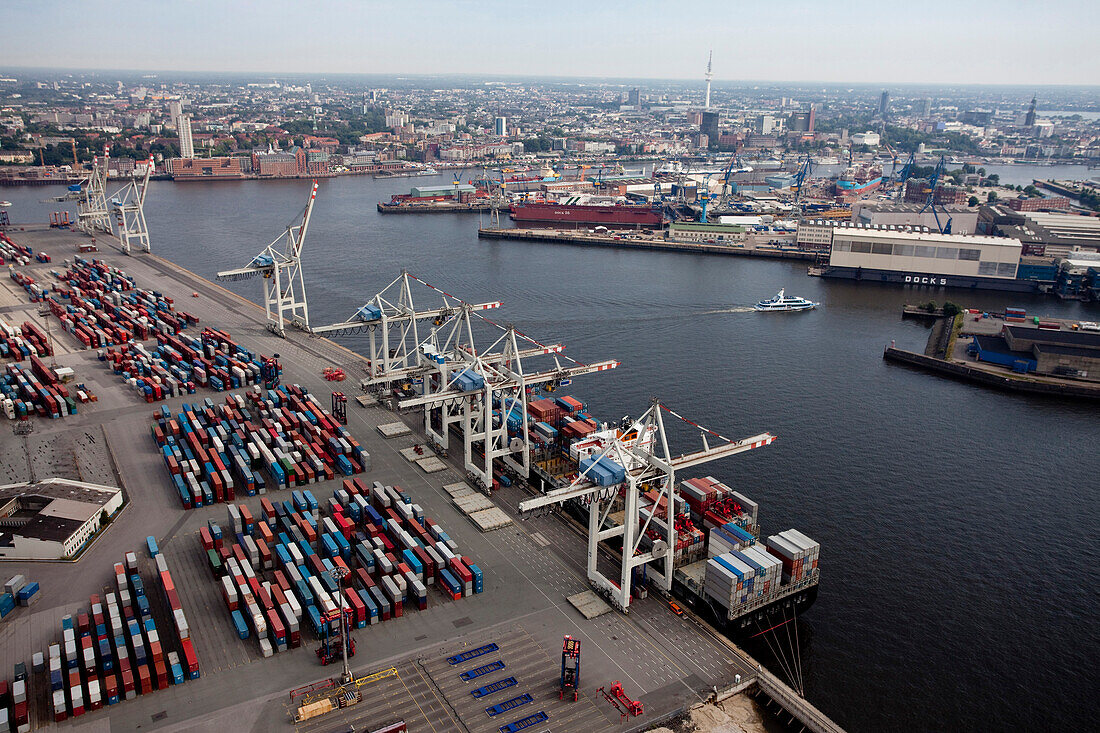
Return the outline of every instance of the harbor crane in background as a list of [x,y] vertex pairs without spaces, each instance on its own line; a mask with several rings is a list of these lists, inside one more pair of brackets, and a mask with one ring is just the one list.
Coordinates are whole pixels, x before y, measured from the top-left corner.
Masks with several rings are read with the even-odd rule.
[[746,172],[752,172],[753,168],[744,164],[739,155],[733,155],[723,173],[721,194],[720,197],[720,206],[725,207],[729,205],[732,194],[730,183],[731,177],[737,173]]
[[93,168],[87,179],[80,183],[80,198],[78,202],[78,210],[77,229],[85,233],[94,236],[97,231],[111,234],[111,218],[107,203],[106,188],[107,183],[110,148],[106,145],[103,156],[95,156],[93,160]]
[[[655,400],[650,408],[640,417],[618,432],[618,437],[607,445],[568,486],[519,502],[520,512],[526,512],[571,500],[580,500],[589,506],[587,577],[597,589],[610,597],[620,610],[627,613],[631,598],[631,584],[634,568],[662,561],[662,571],[653,570],[666,594],[671,590],[675,564],[676,530],[673,498],[677,470],[682,470],[771,444],[777,437],[766,432],[736,442],[686,419]],[[700,431],[702,448],[676,457],[670,451],[663,417],[665,413]],[[598,568],[599,542],[621,538],[620,576],[616,579],[608,578]],[[665,513],[659,518],[656,511],[639,523],[639,496],[650,489],[657,492],[654,508],[665,500]],[[665,539],[654,540],[650,549],[641,548],[642,540],[655,520],[663,523]],[[618,526],[604,527],[620,495],[623,500],[623,521]]]
[[696,198],[701,199],[701,214],[700,223],[708,223],[707,214],[708,205],[713,196],[710,191],[710,180],[712,174],[708,173],[704,175],[702,183],[703,191],[700,197],[698,194]]
[[933,213],[939,233],[951,234],[952,219],[942,204],[937,204],[947,218],[946,223],[941,222],[935,198],[937,186],[946,173],[946,160],[942,154],[928,182],[928,187],[925,192],[927,196],[924,205],[918,213],[918,216],[929,210]]
[[885,144],[885,149],[892,157],[892,164],[890,176],[887,182],[887,186],[903,186],[908,179],[915,164],[915,152],[910,153],[899,174],[898,169],[898,165],[899,153],[890,146]]
[[792,186],[794,190],[793,211],[796,216],[800,216],[801,212],[799,205],[799,201],[803,187],[811,175],[813,166],[811,157],[808,155],[801,161],[796,173]]
[[115,212],[118,235],[124,253],[130,254],[134,246],[145,252],[151,252],[148,229],[143,208],[148,185],[155,168],[154,157],[150,155],[141,178],[135,173],[130,182],[111,197],[110,203]]
[[299,223],[287,225],[285,232],[270,244],[245,267],[216,273],[218,279],[235,281],[261,276],[264,282],[264,300],[268,329],[284,338],[287,323],[304,330],[309,330],[308,308],[301,262],[301,257],[318,188],[318,182],[313,180],[310,194]]

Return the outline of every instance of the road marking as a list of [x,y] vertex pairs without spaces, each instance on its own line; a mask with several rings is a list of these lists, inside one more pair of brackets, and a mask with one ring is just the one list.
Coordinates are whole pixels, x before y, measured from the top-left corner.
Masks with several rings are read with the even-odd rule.
[[433,731],[437,731],[435,727],[428,718],[419,704],[413,696],[411,692],[399,673],[395,675],[406,691],[410,698],[414,703],[419,711]]

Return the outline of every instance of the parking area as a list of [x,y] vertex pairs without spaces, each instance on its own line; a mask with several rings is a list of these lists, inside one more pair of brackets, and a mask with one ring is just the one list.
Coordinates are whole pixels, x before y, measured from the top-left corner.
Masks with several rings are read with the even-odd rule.
[[[295,725],[300,733],[339,730],[354,726],[355,730],[369,730],[403,719],[412,731],[438,731],[463,730],[472,733],[497,733],[502,726],[541,712],[547,716],[546,721],[531,728],[538,731],[597,731],[620,721],[608,705],[605,711],[584,683],[578,701],[559,699],[560,646],[556,657],[518,625],[504,634],[476,634],[462,644],[441,648],[430,655],[402,660],[393,667],[394,672],[379,671],[377,680],[361,686],[362,703]],[[457,664],[449,664],[449,657],[493,643],[498,649]],[[491,716],[486,709],[522,696],[530,696],[530,701]],[[484,667],[497,667],[497,662],[504,665],[498,670],[464,681],[461,674]],[[516,682],[478,697],[472,693],[512,680]]]

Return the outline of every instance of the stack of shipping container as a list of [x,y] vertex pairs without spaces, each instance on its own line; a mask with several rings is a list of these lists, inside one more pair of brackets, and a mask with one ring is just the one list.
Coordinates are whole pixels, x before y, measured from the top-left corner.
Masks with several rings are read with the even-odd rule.
[[38,582],[29,581],[22,574],[11,577],[5,584],[1,595],[0,593],[0,620],[6,618],[17,606],[28,607],[38,602],[40,589]]
[[758,504],[711,477],[699,479],[687,479],[680,483],[680,493],[690,510],[691,518],[700,523],[705,531],[707,559],[703,581],[703,592],[726,609],[733,611],[750,602],[771,599],[797,583],[812,578],[817,570],[820,545],[796,530],[790,530],[769,537],[763,545],[758,540]]
[[29,372],[19,364],[8,364],[0,380],[0,396],[4,413],[10,419],[20,419],[33,415],[54,418],[78,414],[78,404],[96,401],[96,396],[81,384],[71,388],[62,383],[54,370],[36,356],[30,355],[31,368]]
[[199,320],[192,315],[174,309],[172,300],[162,294],[136,287],[133,279],[121,270],[96,260],[86,260],[78,256],[65,273],[54,273],[67,287],[45,297],[51,310],[63,327],[87,348],[99,348],[149,339],[158,334],[174,334]]
[[257,387],[244,396],[228,395],[224,403],[216,405],[208,398],[203,405],[187,405],[175,416],[164,406],[155,414],[152,435],[159,448],[183,508],[191,508],[235,499],[237,493],[248,495],[311,484],[340,475],[348,476],[370,469],[370,457],[345,427],[336,422],[310,393],[298,386],[282,386],[275,390],[261,390]]
[[29,705],[27,692],[28,678],[25,663],[20,662],[15,665],[13,681],[9,687],[6,680],[0,682],[0,731],[12,731],[16,733],[30,733]]
[[27,293],[31,302],[36,303],[41,301],[47,297],[50,290],[48,285],[44,286],[28,275],[13,269],[10,269],[10,278]]
[[[483,574],[470,558],[459,555],[456,543],[399,488],[347,478],[322,508],[310,490],[293,490],[291,500],[274,503],[263,497],[258,518],[245,505],[227,507],[227,533],[215,521],[200,529],[200,540],[211,570],[220,583],[221,593],[235,631],[241,639],[256,638],[264,657],[300,645],[303,623],[320,638],[336,628],[342,603],[350,626],[360,628],[401,616],[410,604],[423,611],[428,605],[427,585],[435,585],[450,599],[483,591]],[[342,582],[335,580],[336,568],[348,571]],[[226,542],[226,534],[237,542]]]
[[28,264],[34,255],[33,250],[25,246],[14,243],[6,234],[0,231],[0,265],[13,266],[19,266]]
[[21,361],[33,355],[42,356],[52,356],[52,349],[46,336],[38,326],[30,321],[26,321],[18,328],[6,322],[0,321],[0,357]]
[[261,378],[263,357],[240,346],[225,333],[208,328],[203,330],[198,338],[187,338],[181,335],[157,333],[157,347],[150,351],[140,344],[126,344],[117,350],[107,349],[102,352],[102,358],[110,363],[114,371],[148,402],[158,401],[183,394],[193,394],[200,385],[219,392],[259,383]]
[[144,694],[199,677],[199,666],[190,637],[189,627],[163,555],[157,557],[157,579],[166,603],[166,616],[158,629],[135,553],[127,553],[124,563],[114,564],[114,591],[89,597],[88,611],[62,617],[62,642],[48,647],[48,662],[51,708],[55,722]]
[[767,548],[769,552],[781,560],[783,564],[783,583],[796,582],[813,576],[817,572],[820,549],[820,544],[812,540],[797,530],[792,529],[767,537]]

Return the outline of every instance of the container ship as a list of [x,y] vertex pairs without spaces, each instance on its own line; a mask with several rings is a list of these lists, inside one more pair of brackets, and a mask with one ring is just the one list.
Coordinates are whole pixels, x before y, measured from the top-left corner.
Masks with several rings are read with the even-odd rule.
[[[672,499],[675,537],[672,595],[732,639],[747,639],[783,626],[807,610],[816,600],[818,589],[820,544],[793,528],[767,537],[760,535],[758,503],[713,477],[680,480]],[[584,462],[600,455],[611,441],[622,436],[622,428],[597,423],[578,400],[572,397],[555,397],[528,402],[528,420],[534,442],[533,471],[551,488],[563,486],[563,477],[573,476]],[[643,546],[667,541],[668,499],[652,489],[639,496],[639,526],[647,527]],[[578,501],[566,503],[566,511],[583,525],[589,523],[588,508]],[[494,420],[507,420],[510,430],[520,430],[523,418],[515,406],[507,416],[497,413]],[[605,529],[624,523],[622,508],[608,514]],[[633,582],[634,594],[645,595],[644,565]],[[626,436],[640,445],[653,442],[654,435]]]
[[754,637],[793,621],[814,603],[818,593],[820,544],[794,528],[764,538],[759,533],[758,504],[712,477],[686,479],[677,487],[687,509],[681,521],[701,529],[702,542],[685,547],[683,557],[678,559],[673,578],[673,594],[730,637],[740,639]]
[[592,197],[577,196],[557,202],[516,203],[512,205],[511,217],[519,225],[552,225],[578,228],[599,225],[611,228],[657,228],[663,225],[664,217],[662,211],[647,204],[612,203],[609,197]]

